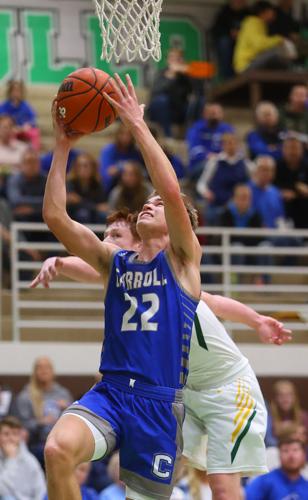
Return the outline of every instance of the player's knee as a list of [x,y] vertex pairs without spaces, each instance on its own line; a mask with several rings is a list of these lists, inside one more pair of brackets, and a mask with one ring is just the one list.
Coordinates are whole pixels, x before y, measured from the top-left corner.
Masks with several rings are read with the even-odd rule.
[[74,454],[72,448],[66,440],[61,440],[54,437],[50,436],[47,440],[44,450],[45,461],[47,467],[51,468],[58,467],[56,468],[70,467],[74,467]]
[[212,484],[211,487],[213,498],[213,500],[231,500],[229,499],[234,497],[230,497],[230,490],[226,485],[222,484]]

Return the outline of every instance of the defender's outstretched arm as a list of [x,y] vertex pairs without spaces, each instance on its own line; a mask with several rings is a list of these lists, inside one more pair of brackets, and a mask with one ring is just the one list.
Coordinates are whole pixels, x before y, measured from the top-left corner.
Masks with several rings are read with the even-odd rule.
[[235,300],[225,297],[217,295],[212,295],[203,291],[201,294],[201,299],[207,304],[214,314],[224,320],[242,323],[257,331],[258,334],[261,341],[265,343],[273,343],[280,345],[292,339],[292,334],[291,330],[285,328],[282,323],[271,317],[258,314],[255,310]]

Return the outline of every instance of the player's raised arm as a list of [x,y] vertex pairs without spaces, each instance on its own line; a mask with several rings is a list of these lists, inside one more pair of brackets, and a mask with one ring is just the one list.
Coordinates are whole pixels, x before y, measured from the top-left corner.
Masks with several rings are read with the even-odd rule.
[[73,140],[68,137],[61,126],[57,123],[56,116],[56,103],[54,101],[52,111],[53,121],[55,133],[55,145],[52,163],[47,180],[46,184],[43,207],[43,218],[49,228],[60,242],[65,246],[69,253],[76,255],[81,258],[93,267],[96,271],[101,272],[106,270],[109,264],[112,253],[118,247],[108,244],[102,243],[96,235],[86,227],[72,220],[67,213],[66,208],[66,168],[68,156]]
[[194,234],[191,225],[181,194],[179,184],[172,165],[163,151],[152,135],[148,127],[143,118],[143,109],[139,104],[129,75],[126,76],[126,86],[121,80],[119,76],[115,75],[116,83],[113,82],[114,91],[117,96],[117,101],[111,98],[108,94],[104,94],[106,98],[116,109],[122,121],[131,131],[136,141],[144,159],[152,184],[164,203],[166,217],[172,249],[183,260],[199,262],[200,258],[200,250],[197,238]]
[[209,307],[215,315],[224,320],[242,323],[248,326],[256,331],[260,339],[263,343],[274,343],[277,345],[281,345],[286,342],[292,340],[292,334],[291,330],[285,328],[284,324],[269,316],[260,315],[255,310],[240,302],[230,298],[217,295],[212,295],[203,291],[201,294],[201,298]]
[[49,288],[49,283],[54,280],[58,276],[64,276],[78,282],[87,283],[102,283],[102,275],[95,270],[95,269],[78,257],[72,256],[66,257],[51,257],[45,260],[39,272],[30,284],[30,288],[35,288],[41,284],[46,288]]

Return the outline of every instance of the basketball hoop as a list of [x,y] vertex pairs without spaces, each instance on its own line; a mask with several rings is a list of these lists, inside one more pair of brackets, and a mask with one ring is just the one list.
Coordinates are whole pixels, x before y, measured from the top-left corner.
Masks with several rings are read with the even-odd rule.
[[101,59],[110,62],[113,57],[117,63],[124,57],[129,63],[137,58],[144,62],[151,57],[156,61],[160,61],[161,56],[159,24],[162,0],[94,0],[100,24],[102,39],[102,50]]

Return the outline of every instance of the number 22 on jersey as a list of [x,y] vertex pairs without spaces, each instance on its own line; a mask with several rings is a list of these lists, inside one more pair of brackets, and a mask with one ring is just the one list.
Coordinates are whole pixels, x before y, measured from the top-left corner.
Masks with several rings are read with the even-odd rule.
[[159,309],[159,297],[154,293],[148,293],[142,294],[141,299],[142,304],[149,304],[146,310],[141,313],[140,318],[140,326],[135,320],[134,322],[134,317],[138,308],[138,298],[131,296],[127,293],[124,293],[125,301],[129,302],[129,306],[128,310],[124,313],[122,321],[121,330],[122,332],[129,331],[137,331],[139,325],[140,331],[157,331],[158,327],[158,322],[152,322],[151,320],[158,311]]

